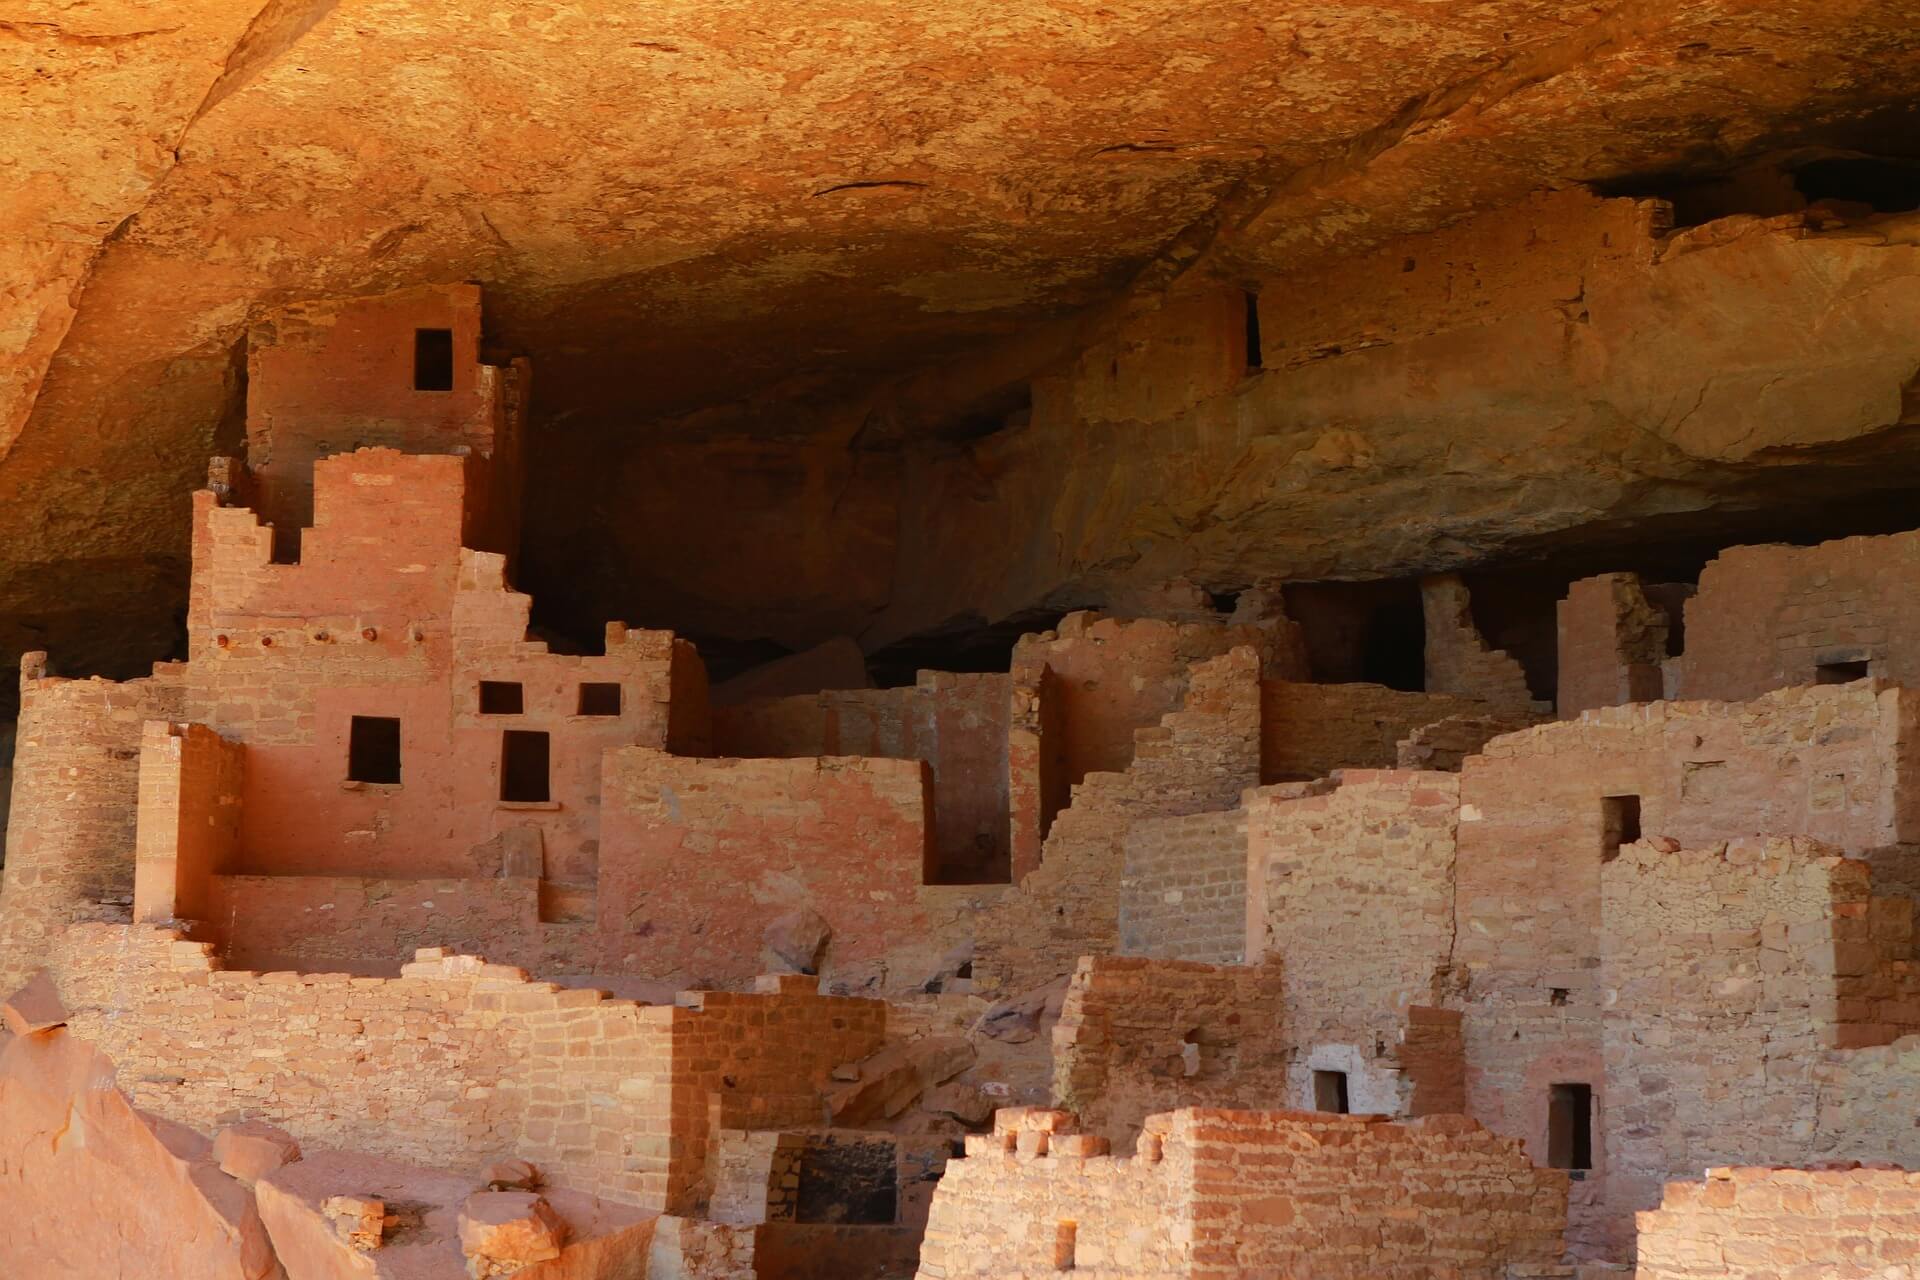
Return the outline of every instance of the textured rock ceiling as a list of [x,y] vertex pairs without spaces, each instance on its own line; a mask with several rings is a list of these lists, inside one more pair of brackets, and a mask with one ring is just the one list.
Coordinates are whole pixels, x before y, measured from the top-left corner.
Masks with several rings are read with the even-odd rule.
[[[1690,0],[1585,5],[1544,0],[1227,3],[1223,0],[993,0],[608,2],[0,0],[0,654],[60,634],[76,667],[105,616],[145,628],[179,582],[186,494],[235,417],[238,339],[250,314],[291,299],[456,278],[486,283],[495,341],[535,358],[538,431],[677,431],[662,420],[761,394],[819,401],[1115,295],[1130,281],[1197,269],[1234,277],[1287,270],[1551,187],[1649,174],[1710,172],[1773,148],[1910,146],[1920,59],[1913,0]],[[757,430],[776,435],[793,423],[758,410]]]

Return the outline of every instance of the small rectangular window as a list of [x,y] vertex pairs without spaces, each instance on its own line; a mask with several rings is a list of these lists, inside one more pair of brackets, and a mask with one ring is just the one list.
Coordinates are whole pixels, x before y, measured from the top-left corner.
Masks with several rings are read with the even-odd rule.
[[350,720],[348,779],[352,781],[395,785],[401,781],[401,743],[399,718],[354,716]]
[[622,709],[622,689],[619,683],[590,683],[579,685],[578,702],[578,714],[582,716],[619,716]]
[[1623,845],[1634,843],[1642,838],[1641,819],[1641,801],[1637,794],[1602,797],[1602,862],[1616,859]]
[[550,801],[550,736],[547,732],[508,730],[503,733],[501,764],[501,800],[505,802],[526,803],[542,803]]
[[1548,1167],[1571,1170],[1587,1170],[1592,1168],[1592,1091],[1590,1085],[1583,1083],[1552,1084],[1550,1091],[1548,1135]]
[[1350,1111],[1348,1089],[1348,1075],[1345,1071],[1315,1070],[1313,1074],[1314,1106],[1316,1111],[1347,1115]]
[[1870,663],[1866,660],[1822,663],[1816,666],[1816,683],[1822,685],[1843,684],[1868,678]]
[[422,391],[451,391],[453,387],[454,359],[452,329],[421,328],[415,330],[414,357],[414,389]]
[[1245,320],[1245,366],[1250,371],[1263,368],[1263,357],[1258,294],[1247,290],[1244,294]]
[[524,710],[523,685],[519,682],[481,681],[479,685],[479,710],[482,715],[504,715],[521,714]]

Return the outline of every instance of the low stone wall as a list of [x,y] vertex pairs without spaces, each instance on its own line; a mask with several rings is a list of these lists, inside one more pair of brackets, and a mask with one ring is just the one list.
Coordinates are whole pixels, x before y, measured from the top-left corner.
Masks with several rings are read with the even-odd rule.
[[920,1280],[1080,1271],[1109,1280],[1310,1276],[1317,1280],[1412,1280],[1440,1275],[1467,1280],[1571,1275],[1558,1266],[1567,1182],[1563,1173],[1533,1168],[1514,1141],[1497,1137],[1462,1117],[1437,1117],[1401,1125],[1353,1116],[1188,1109],[1149,1118],[1134,1158],[1113,1157],[1102,1139],[1070,1133],[1073,1117],[1059,1111],[1000,1111],[993,1134],[967,1138],[967,1158],[951,1162],[936,1195],[921,1256]]
[[1660,1209],[1638,1213],[1639,1261],[1635,1280],[1778,1280],[1787,1276],[1839,1280],[1843,1277],[1901,1278],[1913,1275],[1920,1264],[1920,1174],[1894,1169],[1709,1168],[1704,1182],[1668,1183]]

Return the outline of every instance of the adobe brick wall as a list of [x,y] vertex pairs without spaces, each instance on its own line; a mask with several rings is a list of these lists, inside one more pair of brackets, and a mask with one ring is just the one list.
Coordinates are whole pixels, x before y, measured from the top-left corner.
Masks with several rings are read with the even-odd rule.
[[1069,1267],[1111,1280],[1311,1275],[1316,1280],[1411,1280],[1443,1274],[1465,1280],[1572,1274],[1558,1266],[1566,1184],[1564,1175],[1531,1167],[1515,1145],[1458,1116],[1389,1124],[1364,1117],[1190,1109],[1150,1117],[1134,1158],[1111,1157],[1098,1140],[1068,1133],[1072,1118],[1056,1111],[1000,1111],[994,1134],[968,1137],[966,1158],[951,1162],[935,1197],[921,1256],[920,1280],[1049,1274]]
[[818,995],[813,980],[764,980],[754,993],[684,993],[676,1005],[649,1006],[527,980],[521,969],[429,951],[393,978],[225,970],[210,946],[164,928],[88,924],[70,929],[49,958],[74,1030],[116,1060],[121,1085],[144,1110],[205,1130],[237,1114],[270,1120],[306,1142],[432,1165],[469,1168],[504,1155],[530,1159],[552,1183],[666,1211],[691,1211],[707,1200],[712,1117],[767,1116],[787,1124],[799,1098],[817,1114],[833,1066],[873,1053],[885,1039],[886,1008],[882,1002]]
[[1669,1184],[1658,1209],[1638,1214],[1640,1251],[1636,1280],[1772,1280],[1784,1276],[1831,1277],[1896,1277],[1909,1275],[1920,1260],[1920,1175],[1896,1169],[1847,1168],[1807,1169],[1725,1166],[1707,1169],[1704,1182],[1678,1181]]
[[134,920],[147,923],[210,919],[212,878],[228,870],[237,857],[245,749],[201,725],[179,725],[164,721],[149,721],[143,726],[136,826]]
[[[1642,833],[1695,848],[1760,832],[1803,833],[1873,863],[1876,881],[1898,883],[1913,854],[1899,844],[1910,830],[1909,740],[1914,700],[1902,689],[1865,684],[1776,691],[1750,703],[1666,702],[1607,708],[1492,740],[1462,767],[1456,881],[1455,961],[1470,977],[1465,1024],[1470,1112],[1497,1131],[1525,1138],[1535,1159],[1546,1159],[1547,1094],[1552,1083],[1589,1083],[1602,1114],[1609,1105],[1601,1053],[1599,964],[1603,841],[1602,796],[1639,795]],[[1595,1176],[1574,1186],[1571,1237],[1579,1250],[1607,1250],[1601,1192],[1610,1156],[1604,1127],[1595,1135]]]
[[1119,903],[1128,831],[1138,820],[1234,809],[1241,791],[1258,779],[1260,656],[1252,647],[1245,646],[1193,666],[1183,708],[1164,716],[1159,727],[1136,732],[1134,760],[1122,773],[1088,773],[1048,834],[1041,865],[975,924],[975,983],[987,995],[1025,991],[1072,972],[1079,956],[1113,951],[1117,947]]
[[1297,625],[1282,618],[1256,624],[1199,621],[1178,623],[1154,619],[1121,620],[1092,612],[1075,612],[1062,619],[1057,630],[1023,636],[1012,651],[1010,670],[1015,690],[1041,690],[1043,672],[1054,678],[1045,683],[1056,735],[1047,745],[1058,761],[1041,790],[1037,832],[1044,840],[1058,811],[1069,801],[1069,789],[1081,784],[1091,773],[1122,773],[1134,758],[1135,732],[1151,728],[1182,705],[1193,665],[1243,646],[1251,647],[1268,679],[1308,679],[1304,645]]
[[0,985],[11,991],[40,963],[68,922],[124,912],[133,892],[142,731],[148,719],[180,719],[185,699],[178,667],[157,667],[154,678],[118,683],[98,679],[66,680],[46,676],[46,654],[34,652],[23,657],[20,682],[21,708],[3,877],[0,881]]
[[[1707,1165],[1756,1160],[1804,1162],[1815,1158],[1822,1095],[1815,1072],[1826,1050],[1886,1044],[1920,1029],[1920,977],[1910,969],[1914,938],[1913,901],[1872,897],[1867,866],[1810,839],[1739,840],[1708,848],[1666,851],[1649,844],[1628,845],[1603,871],[1602,979],[1609,994],[1603,1022],[1606,1068],[1614,1102],[1599,1109],[1609,1156],[1606,1193],[1611,1223],[1624,1250],[1632,1212],[1655,1207],[1663,1184]],[[1908,1135],[1897,1143],[1906,1158],[1920,1156],[1920,1141]],[[1882,1129],[1885,1111],[1861,1132]],[[1892,1100],[1885,1091],[1851,1096]]]
[[1320,684],[1265,680],[1261,681],[1262,732],[1261,782],[1270,783],[1320,778],[1340,768],[1394,768],[1399,742],[1423,726],[1454,716],[1487,712],[1487,704],[1471,697],[1401,691],[1369,683]]
[[1449,694],[1480,700],[1495,710],[1529,712],[1536,708],[1521,664],[1504,651],[1489,648],[1473,622],[1468,589],[1455,574],[1441,574],[1422,579],[1421,588],[1425,622],[1425,686],[1428,693]]
[[1133,823],[1124,839],[1124,867],[1118,903],[1118,946],[1121,954],[1232,964],[1244,961],[1248,846],[1245,810],[1236,809],[1162,818],[1146,818]]
[[1435,1007],[1451,994],[1455,904],[1453,887],[1461,778],[1444,772],[1341,770],[1326,785],[1261,788],[1247,794],[1249,877],[1245,922],[1248,958],[1278,960],[1290,1040],[1300,1053],[1284,1097],[1303,1106],[1311,1102],[1313,1069],[1347,1071],[1352,1105],[1359,1111],[1406,1115],[1412,1107],[1414,1085],[1395,1056],[1411,1007]]
[[[479,471],[473,546],[509,554],[518,547],[522,429],[529,371],[523,360],[504,367],[480,364],[481,288],[471,284],[420,287],[379,297],[294,304],[252,325],[248,337],[247,454],[259,507],[267,523],[297,528],[310,523],[314,512],[313,465],[326,456],[374,446],[441,455],[463,450],[486,465]],[[452,390],[436,392],[414,388],[414,330],[446,327],[453,335]]]
[[808,695],[757,700],[719,709],[714,714],[714,753],[728,757],[858,756],[926,760],[931,769],[935,848],[942,882],[1004,882],[1010,879],[1009,736],[1012,687],[1009,675],[922,672],[915,686],[905,688],[837,690]]
[[1920,531],[1883,536],[1846,538],[1809,547],[1765,545],[1730,548],[1708,564],[1701,574],[1698,594],[1687,604],[1685,650],[1675,665],[1678,697],[1747,699],[1771,689],[1814,682],[1820,663],[1867,661],[1874,676],[1909,684],[1920,683],[1920,605],[1914,590],[1920,579]]
[[1567,719],[1587,709],[1626,703],[1654,701],[1664,697],[1663,665],[1666,661],[1669,621],[1665,611],[1647,600],[1637,574],[1612,573],[1575,581],[1557,607],[1557,713]]
[[966,920],[979,905],[1010,892],[1007,886],[928,886],[927,768],[921,761],[841,757],[790,759],[687,759],[636,746],[606,754],[601,875],[598,893],[598,966],[601,971],[638,973],[692,985],[724,985],[759,972],[763,930],[775,917],[804,907],[818,911],[834,928],[823,971],[837,983],[913,987],[937,970],[941,954],[966,937]]
[[1086,1131],[1103,1137],[1118,1150],[1129,1150],[1147,1116],[1178,1106],[1249,1107],[1270,1104],[1285,1096],[1291,1035],[1278,963],[1243,966],[1117,956],[1086,956],[1079,961],[1052,1033],[1055,1102],[1080,1114]]

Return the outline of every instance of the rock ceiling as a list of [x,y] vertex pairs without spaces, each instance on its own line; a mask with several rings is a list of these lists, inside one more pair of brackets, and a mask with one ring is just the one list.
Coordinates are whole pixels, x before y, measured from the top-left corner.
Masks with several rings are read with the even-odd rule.
[[[239,341],[249,316],[286,300],[461,278],[487,285],[494,341],[535,358],[540,432],[675,431],[672,419],[755,395],[804,401],[866,386],[1181,271],[1273,275],[1550,188],[1667,173],[1707,173],[1772,149],[1916,147],[1907,110],[1920,88],[1914,0],[1669,0],[1579,4],[1540,0],[1225,3],[1220,0],[887,0],[687,0],[651,5],[484,0],[193,0],[12,0],[0,21],[0,653],[64,634],[80,667],[101,618],[148,616],[179,582],[186,494],[236,419]],[[775,412],[755,422],[769,436],[794,428]]]

